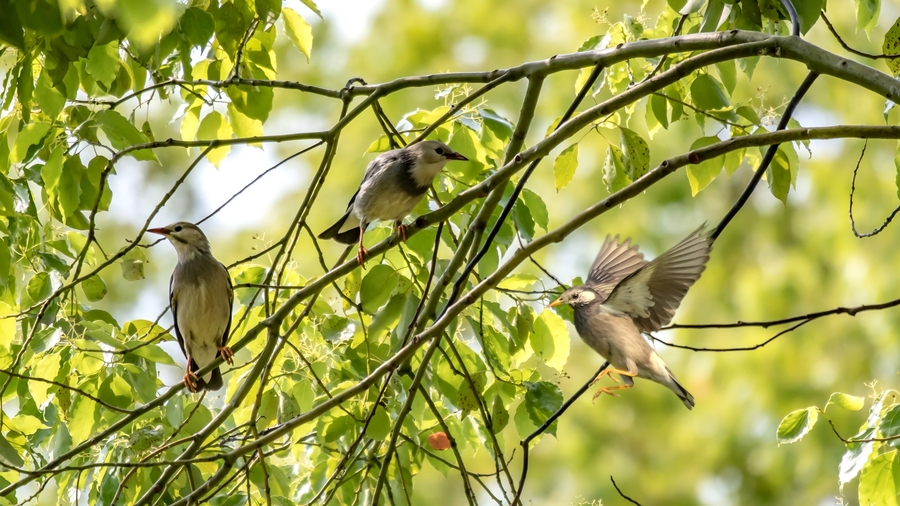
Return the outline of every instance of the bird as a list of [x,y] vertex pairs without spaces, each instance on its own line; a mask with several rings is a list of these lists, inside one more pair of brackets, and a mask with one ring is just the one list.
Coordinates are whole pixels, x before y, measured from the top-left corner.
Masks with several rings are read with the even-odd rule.
[[367,166],[364,177],[357,191],[349,201],[345,214],[332,226],[317,236],[321,239],[333,239],[344,244],[352,244],[358,240],[357,261],[364,266],[365,257],[368,253],[363,244],[363,235],[368,224],[375,220],[391,220],[396,222],[397,231],[402,240],[406,241],[406,226],[401,222],[422,199],[438,174],[450,160],[469,161],[466,157],[437,140],[426,140],[406,147],[385,152],[374,159]]
[[191,392],[220,389],[223,385],[222,375],[218,367],[199,378],[196,373],[219,357],[233,366],[233,351],[227,346],[232,316],[233,290],[228,270],[211,253],[209,241],[200,228],[190,222],[177,222],[164,227],[147,229],[148,232],[164,236],[175,248],[178,259],[170,280],[169,291],[170,306],[175,322],[174,328],[177,340],[187,360],[183,382]]
[[695,399],[681,384],[641,333],[656,331],[670,322],[677,308],[690,287],[698,280],[708,261],[713,241],[704,231],[704,225],[654,260],[647,262],[636,246],[630,246],[630,239],[620,243],[618,237],[607,237],[590,270],[585,284],[566,289],[549,307],[567,304],[573,308],[575,328],[584,342],[606,359],[612,365],[599,373],[591,385],[607,375],[618,383],[613,373],[621,377],[623,384],[605,387],[596,392],[594,399],[603,393],[615,395],[614,391],[634,387],[634,376],[659,383],[673,391],[689,410],[695,406]]

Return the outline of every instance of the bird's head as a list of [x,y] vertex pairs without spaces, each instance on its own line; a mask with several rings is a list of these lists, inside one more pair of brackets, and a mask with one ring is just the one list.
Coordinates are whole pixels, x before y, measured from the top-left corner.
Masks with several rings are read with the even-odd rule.
[[210,245],[208,240],[204,233],[194,224],[187,222],[177,222],[164,227],[148,229],[148,232],[161,235],[167,238],[175,248],[180,260],[187,260],[196,254],[201,253],[208,253],[210,250]]
[[549,304],[549,308],[563,304],[568,304],[574,307],[582,307],[587,306],[596,301],[600,301],[600,296],[593,290],[583,285],[571,288],[565,291],[555,300]]
[[433,140],[426,140],[403,149],[408,150],[412,155],[414,164],[411,171],[411,175],[419,186],[427,187],[431,185],[434,179],[447,163],[452,160],[467,161],[468,159],[461,154],[454,151],[442,142]]

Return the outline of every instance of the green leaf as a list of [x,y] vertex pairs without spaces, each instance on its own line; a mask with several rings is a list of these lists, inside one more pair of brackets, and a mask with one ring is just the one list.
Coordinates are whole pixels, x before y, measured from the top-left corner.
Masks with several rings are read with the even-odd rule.
[[861,29],[865,29],[867,36],[871,36],[871,31],[877,24],[880,12],[881,0],[855,0],[857,24],[857,32]]
[[[124,118],[121,114],[113,110],[104,110],[97,113],[94,118],[108,138],[113,147],[118,150],[135,145],[140,144],[147,143],[148,139],[130,122]],[[147,161],[159,161],[152,150],[144,149],[130,152],[129,155],[138,160]]]
[[561,372],[568,358],[570,347],[569,335],[563,319],[551,310],[543,310],[534,323],[534,333],[530,336],[532,348],[536,354],[542,357],[547,365]]
[[[540,426],[554,413],[561,407],[563,400],[563,396],[561,391],[557,385],[544,381],[539,382],[525,382],[526,390],[526,394],[524,404],[530,419],[536,426]],[[556,431],[557,421],[554,421],[548,428],[546,432],[556,436]]]
[[[204,117],[199,126],[196,137],[200,140],[232,139],[232,129],[223,115],[216,111],[212,111],[208,115]],[[230,151],[231,147],[227,145],[215,148],[207,152],[206,157],[217,169],[221,161]]]
[[21,457],[15,449],[1,433],[0,435],[0,457],[4,461],[13,466],[21,468],[25,464]]
[[736,86],[736,67],[733,59],[715,64],[722,83],[724,86],[729,96],[732,95]]
[[34,97],[42,111],[52,119],[56,119],[62,111],[66,101],[66,97],[54,86],[45,67],[39,77],[36,85]]
[[279,16],[282,9],[281,0],[255,0],[254,4],[257,15],[260,19],[264,21],[266,25],[273,23]]
[[[886,411],[883,417],[878,422],[878,431],[883,438],[895,438],[900,435],[900,405],[894,405]],[[894,439],[889,443],[893,446],[900,444],[900,439]]]
[[576,143],[567,147],[559,154],[554,162],[554,175],[557,193],[567,186],[572,179],[578,166],[578,144]]
[[626,175],[626,171],[623,159],[623,155],[620,149],[610,144],[607,151],[607,155],[604,166],[604,182],[609,192],[612,193],[622,189],[630,183]]
[[39,430],[48,428],[41,420],[34,416],[21,413],[20,411],[9,423],[19,432],[25,435],[32,435]]
[[179,21],[183,34],[192,46],[196,46],[203,47],[207,45],[215,32],[215,22],[212,16],[204,10],[197,7],[191,7],[184,12]]
[[105,379],[99,388],[98,397],[102,400],[116,407],[123,408],[127,408],[132,402],[132,387],[123,379],[119,376],[114,374]]
[[799,17],[801,33],[805,35],[819,19],[820,13],[826,6],[826,0],[804,0],[802,1],[794,2]]
[[729,107],[730,102],[726,93],[721,84],[714,78],[708,74],[704,74],[697,77],[691,85],[690,91],[692,100],[695,106],[703,110],[708,111],[720,110]]
[[522,193],[522,197],[536,224],[545,231],[548,231],[549,218],[546,205],[539,195],[528,189],[524,189]]
[[392,425],[390,417],[383,407],[379,406],[376,406],[376,410],[366,430],[366,436],[376,441],[384,441],[390,433]]
[[896,449],[877,456],[870,461],[863,469],[860,478],[858,493],[860,505],[887,506],[898,506],[898,491],[900,483],[900,464],[897,459],[898,453]]
[[13,6],[13,0],[0,0],[0,12],[4,13],[0,18],[0,41],[11,44],[21,50],[25,49],[24,32],[16,10]]
[[[242,138],[254,137],[263,135],[263,123],[261,120],[252,118],[246,115],[237,109],[233,103],[229,103],[227,109],[229,121],[236,136]],[[250,143],[249,145],[255,147],[262,148],[262,143]]]
[[86,279],[81,285],[88,300],[94,302],[98,301],[103,299],[107,293],[107,286],[99,274]]
[[62,162],[64,151],[63,146],[57,146],[51,153],[47,162],[41,169],[41,179],[44,183],[44,188],[49,198],[49,202],[58,202],[59,196],[59,184],[62,173]]
[[[62,32],[64,28],[62,15],[60,9],[60,3],[56,0],[19,0],[14,2],[18,16],[25,28],[29,28],[45,35],[54,35]],[[4,17],[7,12],[4,10]]]
[[58,199],[63,215],[67,217],[72,216],[81,208],[81,184],[85,171],[79,157],[74,156],[68,158],[63,165],[58,184]]
[[830,405],[835,405],[851,411],[859,411],[864,405],[865,398],[861,397],[855,396],[839,392],[835,392],[830,397],[824,409],[826,409]]
[[636,133],[629,129],[622,127],[620,130],[621,137],[620,144],[623,156],[623,162],[626,172],[627,178],[632,182],[645,174],[649,169],[649,148],[646,142]]
[[[882,48],[884,54],[891,55],[900,54],[900,18],[898,18],[890,29],[886,32]],[[900,76],[900,59],[895,59],[887,58],[886,62],[894,77]]]
[[[865,467],[874,448],[873,442],[866,442],[862,443],[851,443],[846,445],[847,449],[842,458],[839,467],[839,484],[843,484],[848,482],[855,478],[860,471]],[[869,428],[862,431],[851,439],[870,439],[875,436],[875,428]]]
[[654,94],[649,97],[649,105],[651,108],[654,116],[659,123],[667,130],[669,124],[667,114],[667,106],[668,100],[662,96]]
[[771,193],[785,204],[789,193],[792,181],[792,168],[788,157],[783,149],[784,145],[779,147],[767,171],[767,178]]
[[313,42],[312,30],[308,23],[294,10],[290,8],[284,8],[282,12],[284,25],[284,31],[296,48],[302,52],[307,57],[307,61],[310,60]]
[[816,406],[807,408],[796,410],[785,416],[778,426],[776,435],[779,445],[784,444],[789,444],[798,441],[810,431],[817,421],[818,413]]
[[692,14],[699,11],[702,7],[705,4],[706,0],[687,0],[678,12],[682,15],[687,15]]
[[52,286],[49,274],[45,272],[37,272],[28,282],[24,291],[21,304],[23,308],[31,306],[44,300],[49,297],[52,291]]
[[498,434],[505,428],[508,423],[510,418],[508,410],[505,407],[499,395],[494,398],[491,410],[491,420],[492,424],[491,429],[493,433]]
[[[702,161],[698,164],[687,165],[687,174],[692,192],[692,197],[696,195],[713,181],[722,170],[725,160],[725,156],[717,156],[717,157]],[[718,143],[720,139],[713,136],[698,138],[691,146],[691,151]]]
[[94,45],[90,50],[85,68],[88,74],[107,88],[110,86],[115,79],[120,66],[120,61],[118,53],[118,41],[102,45]]
[[368,274],[363,278],[360,293],[360,300],[363,310],[368,313],[372,314],[387,302],[392,292],[399,282],[399,276],[393,268],[384,264],[380,264],[371,268]]
[[134,347],[127,352],[129,353],[144,358],[153,362],[178,367],[178,365],[172,358],[172,357],[156,345],[150,344],[136,343]]
[[319,9],[313,0],[300,0],[303,4],[311,10],[318,16],[322,19],[323,17]]
[[457,406],[465,413],[479,410],[479,398],[482,394],[484,386],[484,380],[482,375],[474,375],[471,382],[466,379],[462,381],[457,394]]
[[27,160],[29,152],[29,148],[34,145],[40,145],[42,141],[50,129],[51,125],[49,123],[39,122],[29,124],[19,132],[10,154],[10,159],[15,163],[20,163]]

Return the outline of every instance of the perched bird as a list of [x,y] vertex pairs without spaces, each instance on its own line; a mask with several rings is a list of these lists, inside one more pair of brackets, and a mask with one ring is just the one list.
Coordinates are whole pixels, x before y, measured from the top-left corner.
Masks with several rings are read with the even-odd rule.
[[187,360],[184,382],[190,391],[217,390],[223,386],[223,380],[218,367],[199,378],[195,373],[220,356],[228,363],[233,365],[233,351],[226,346],[229,335],[232,313],[233,291],[230,277],[224,265],[217,261],[211,253],[208,239],[196,225],[186,222],[178,222],[165,227],[151,229],[147,231],[165,236],[177,251],[178,261],[170,280],[170,307],[174,317],[176,337]]
[[363,233],[370,222],[377,220],[392,220],[396,222],[399,236],[406,241],[406,227],[401,222],[415,207],[448,161],[454,160],[467,161],[466,157],[456,152],[440,141],[427,140],[406,147],[381,154],[369,163],[359,188],[350,201],[344,215],[331,227],[319,235],[319,239],[332,239],[345,244],[351,244],[358,240],[357,258],[361,266],[368,252],[363,245]]
[[662,384],[674,392],[690,410],[694,405],[694,398],[678,381],[664,362],[640,333],[657,331],[671,321],[675,311],[691,285],[700,277],[708,260],[713,240],[700,228],[649,264],[628,240],[620,244],[617,237],[608,237],[590,269],[586,284],[565,290],[550,306],[569,304],[573,309],[576,329],[583,340],[612,365],[598,375],[594,383],[605,375],[618,374],[622,379],[623,385],[602,388],[593,396],[633,387],[635,376]]

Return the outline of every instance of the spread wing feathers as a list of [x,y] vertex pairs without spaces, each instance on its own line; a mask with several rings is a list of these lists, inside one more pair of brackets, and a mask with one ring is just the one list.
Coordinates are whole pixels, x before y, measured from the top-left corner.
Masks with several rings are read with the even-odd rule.
[[615,310],[628,314],[633,318],[635,324],[641,331],[648,332],[656,331],[670,322],[677,308],[688,290],[701,275],[708,260],[713,240],[705,235],[702,226],[675,246],[623,280],[614,288],[604,305]]
[[588,274],[587,284],[605,299],[619,282],[640,268],[647,264],[637,246],[630,246],[630,239],[619,244],[619,236],[607,236],[607,237]]

